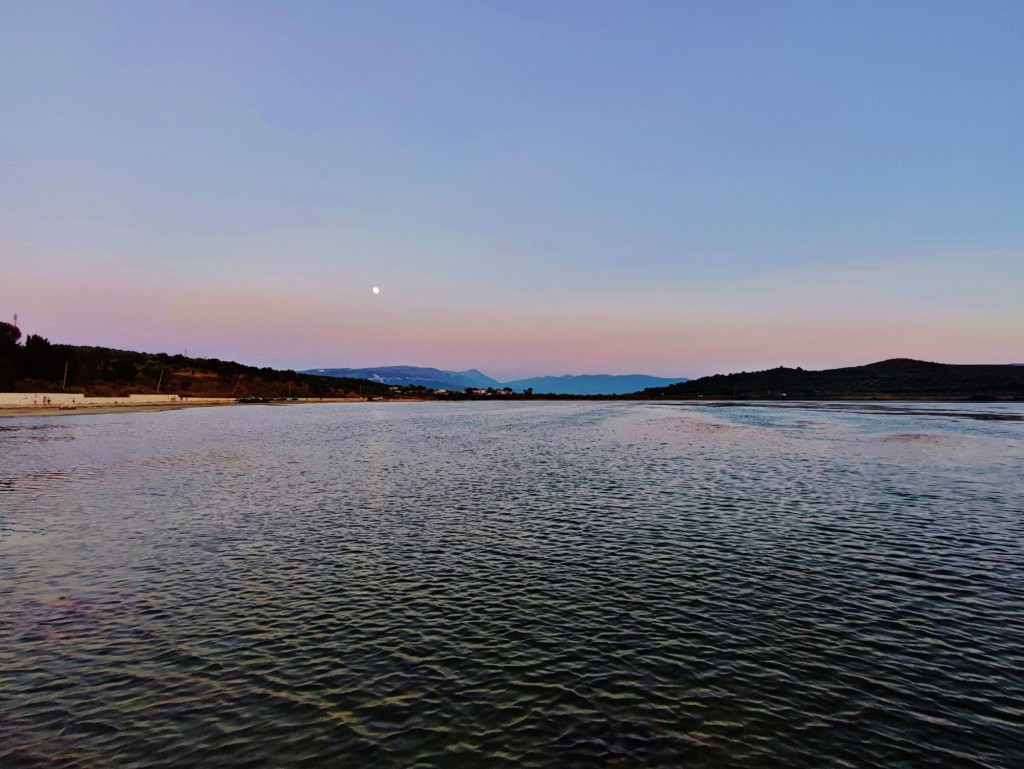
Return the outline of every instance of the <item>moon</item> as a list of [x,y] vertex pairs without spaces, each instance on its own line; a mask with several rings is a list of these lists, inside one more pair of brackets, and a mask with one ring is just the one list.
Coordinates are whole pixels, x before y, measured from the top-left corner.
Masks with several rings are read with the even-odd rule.
[[375,295],[379,295],[380,291],[380,288],[376,286],[375,285],[372,289],[372,293]]

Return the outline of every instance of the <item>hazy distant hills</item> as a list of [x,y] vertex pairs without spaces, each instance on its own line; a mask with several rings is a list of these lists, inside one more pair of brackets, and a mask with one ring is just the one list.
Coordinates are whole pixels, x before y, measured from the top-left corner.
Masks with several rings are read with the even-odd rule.
[[668,386],[676,383],[688,381],[684,378],[665,378],[636,374],[632,375],[578,375],[546,376],[517,380],[504,383],[516,391],[522,391],[529,388],[538,394],[581,395],[617,395],[634,393],[647,388]]
[[660,387],[687,380],[683,378],[665,378],[642,375],[580,375],[546,376],[501,383],[475,369],[460,372],[409,366],[388,366],[372,368],[335,368],[313,369],[302,372],[317,375],[367,379],[378,383],[392,385],[419,385],[430,388],[460,391],[466,388],[496,388],[509,387],[518,392],[531,388],[536,394],[587,395],[607,395],[630,394],[649,387]]
[[641,397],[692,398],[738,398],[809,397],[824,398],[865,396],[986,398],[995,397],[1024,398],[1024,367],[1013,365],[970,365],[944,364],[908,359],[891,359],[862,366],[816,371],[781,367],[764,371],[709,376],[670,386],[644,390]]
[[370,368],[335,368],[311,369],[301,372],[315,375],[361,379],[365,379],[381,384],[407,386],[418,385],[433,389],[462,390],[468,387],[477,388],[502,388],[501,383],[474,369],[462,372],[441,370],[434,368],[407,366],[385,366]]
[[312,369],[302,373],[369,380],[379,385],[420,385],[433,389],[461,391],[467,388],[511,388],[518,393],[532,388],[533,394],[576,395],[625,395],[635,393],[640,397],[663,398],[840,398],[844,397],[975,398],[1024,398],[1024,366],[1015,364],[985,365],[944,364],[908,359],[892,359],[862,366],[816,371],[782,367],[764,371],[714,375],[693,380],[636,375],[571,375],[528,378],[502,383],[475,369],[460,372],[409,366],[395,366],[363,369],[345,368]]

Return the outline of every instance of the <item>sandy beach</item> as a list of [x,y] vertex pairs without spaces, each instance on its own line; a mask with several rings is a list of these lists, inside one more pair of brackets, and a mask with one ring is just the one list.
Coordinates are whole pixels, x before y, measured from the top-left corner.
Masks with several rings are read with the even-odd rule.
[[112,404],[108,403],[94,404],[85,403],[73,405],[0,405],[0,417],[22,417],[107,414],[118,413],[153,412],[192,408],[227,406],[283,406],[304,403],[346,403],[365,402],[366,398],[314,398],[289,401],[274,401],[262,403],[244,403],[232,398],[216,399],[211,398],[205,399],[197,398],[151,404],[137,403]]

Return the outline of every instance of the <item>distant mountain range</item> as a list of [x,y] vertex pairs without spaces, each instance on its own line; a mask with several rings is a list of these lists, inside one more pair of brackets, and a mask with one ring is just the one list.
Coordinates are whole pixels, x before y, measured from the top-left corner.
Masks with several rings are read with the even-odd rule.
[[302,373],[326,376],[365,379],[381,384],[406,386],[419,385],[433,389],[455,390],[460,391],[466,388],[499,388],[508,387],[519,393],[531,388],[537,394],[583,395],[616,395],[633,393],[646,388],[661,387],[688,380],[684,378],[666,378],[643,375],[579,375],[547,376],[523,379],[502,383],[475,369],[464,371],[448,371],[431,368],[407,366],[388,366],[372,368],[333,368],[309,369]]
[[452,371],[445,371],[433,368],[406,366],[386,366],[371,368],[334,368],[312,369],[300,372],[324,376],[360,379],[365,379],[381,384],[405,386],[418,385],[433,389],[460,390],[467,388],[501,388],[503,384],[475,369],[460,372]]
[[870,397],[961,398],[1024,397],[1024,367],[1017,365],[969,365],[945,364],[909,359],[891,359],[861,366],[815,371],[782,367],[763,371],[709,376],[670,386],[645,390],[640,396],[662,398],[803,398]]

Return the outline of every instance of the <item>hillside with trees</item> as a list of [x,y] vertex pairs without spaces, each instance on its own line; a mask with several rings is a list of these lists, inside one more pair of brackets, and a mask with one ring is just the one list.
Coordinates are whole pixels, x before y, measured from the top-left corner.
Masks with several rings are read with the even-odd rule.
[[909,359],[892,359],[861,366],[815,371],[782,367],[763,371],[713,375],[661,388],[648,388],[636,397],[682,399],[697,398],[726,399],[817,398],[943,398],[966,399],[1024,399],[1024,368],[1012,365],[964,365],[935,363]]
[[80,392],[92,396],[124,396],[134,393],[163,393],[200,397],[325,397],[367,396],[380,397],[395,394],[389,386],[365,380],[301,374],[294,371],[255,367],[214,358],[193,358],[177,355],[128,351],[101,347],[56,344],[38,335],[30,334],[23,341],[20,329],[9,323],[0,322],[0,392]]

